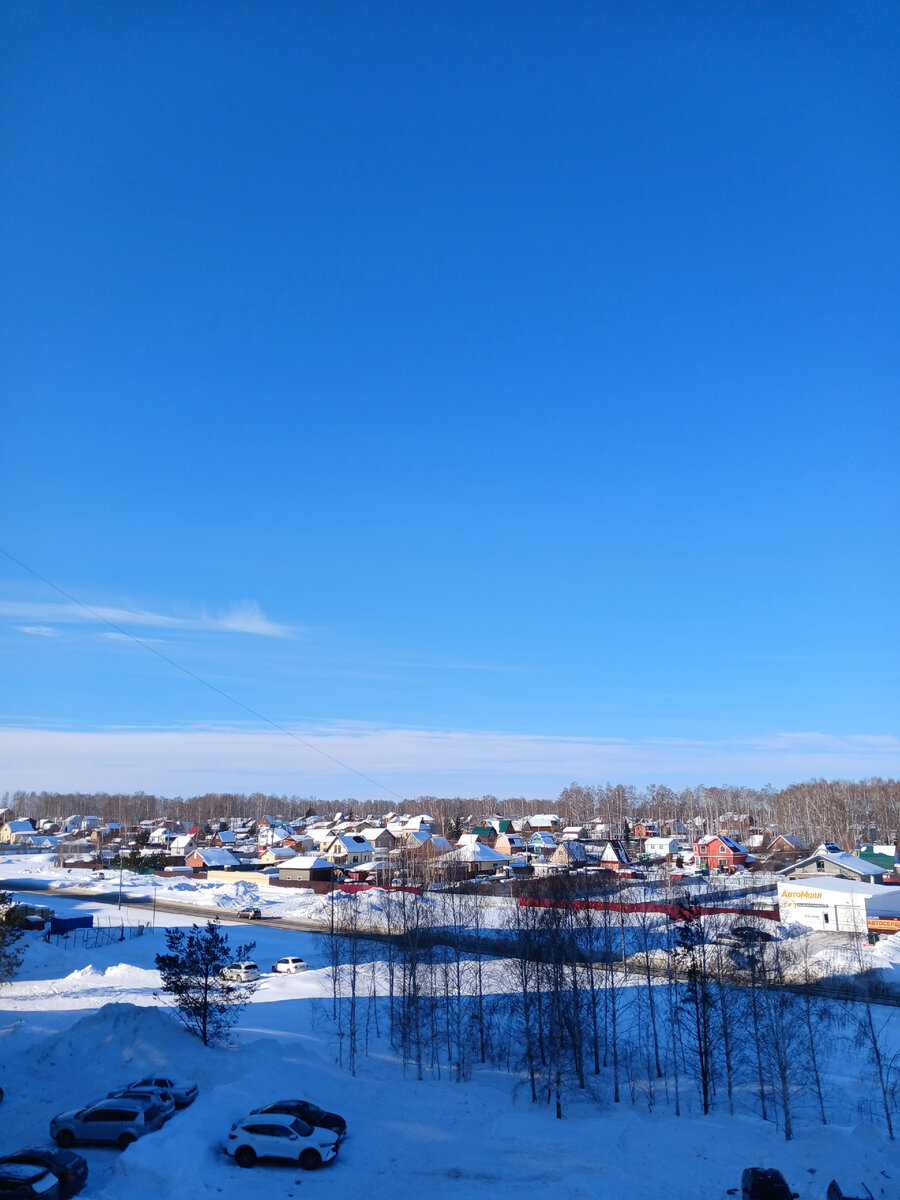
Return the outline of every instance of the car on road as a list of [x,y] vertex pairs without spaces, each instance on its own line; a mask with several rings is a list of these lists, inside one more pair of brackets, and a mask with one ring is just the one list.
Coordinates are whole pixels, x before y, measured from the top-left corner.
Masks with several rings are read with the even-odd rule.
[[158,1105],[165,1120],[171,1119],[175,1112],[175,1102],[172,1093],[152,1085],[137,1085],[115,1090],[108,1093],[108,1098],[115,1099],[133,1099],[150,1098]]
[[0,1195],[7,1200],[58,1200],[60,1195],[58,1182],[54,1174],[47,1169],[36,1165],[24,1163],[1,1163],[0,1168]]
[[223,1148],[242,1168],[250,1168],[258,1159],[279,1159],[298,1163],[304,1170],[313,1170],[334,1158],[338,1149],[338,1138],[331,1132],[311,1125],[287,1114],[273,1113],[269,1114],[252,1114],[233,1124]]
[[743,1171],[741,1182],[741,1200],[798,1200],[798,1193],[791,1192],[781,1172],[771,1168],[750,1167]]
[[262,918],[261,910],[257,907],[253,907],[240,910],[237,914],[237,917],[241,919],[254,920],[258,920]]
[[260,979],[260,973],[258,965],[250,960],[231,964],[220,971],[220,978],[225,981],[232,982],[252,982]]
[[[74,1151],[61,1149],[51,1144],[28,1147],[0,1158],[0,1170],[6,1164],[20,1164],[46,1169],[54,1175],[58,1183],[60,1200],[66,1200],[80,1191],[85,1186],[88,1175],[88,1166],[86,1160]],[[0,1188],[0,1196],[7,1197],[9,1193]]]
[[137,1089],[148,1086],[160,1089],[171,1094],[176,1108],[180,1109],[188,1106],[194,1102],[198,1093],[198,1086],[196,1082],[170,1077],[152,1077],[148,1076],[128,1085],[129,1089]]
[[731,931],[733,938],[743,944],[759,944],[772,942],[776,940],[773,934],[765,930],[750,926],[735,926]]
[[122,1100],[118,1099],[105,1099],[81,1109],[59,1114],[50,1122],[50,1133],[60,1148],[67,1149],[78,1143],[116,1144],[122,1151],[139,1138],[160,1129],[164,1123],[162,1111],[151,1098]]
[[308,970],[308,965],[302,958],[289,956],[280,959],[272,966],[272,973],[296,973]]
[[344,1118],[335,1113],[329,1112],[310,1102],[297,1099],[289,1099],[274,1102],[266,1106],[252,1110],[252,1115],[265,1114],[282,1114],[294,1117],[309,1125],[331,1131],[337,1135],[339,1140],[343,1140],[346,1135],[346,1122]]

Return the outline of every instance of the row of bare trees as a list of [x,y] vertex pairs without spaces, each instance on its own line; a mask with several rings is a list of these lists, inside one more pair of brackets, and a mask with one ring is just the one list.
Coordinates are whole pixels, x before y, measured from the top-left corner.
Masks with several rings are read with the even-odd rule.
[[[630,785],[606,783],[601,785],[569,784],[555,800],[524,798],[418,796],[408,802],[409,812],[429,812],[444,835],[496,812],[512,816],[526,816],[553,808],[567,825],[599,821],[620,832],[638,817],[664,824],[677,820],[698,831],[730,830],[747,837],[752,829],[768,828],[801,836],[811,844],[830,839],[850,848],[860,841],[894,841],[900,833],[900,781],[876,778],[858,781],[816,779],[782,788],[713,787],[699,786],[678,791],[661,784],[640,789]],[[167,798],[139,792],[126,794],[21,792],[7,793],[0,804],[20,816],[60,818],[71,813],[92,814],[130,824],[153,818],[199,822],[234,816],[257,821],[267,813],[294,819],[314,813],[320,816],[382,816],[397,809],[397,803],[374,800],[321,801],[312,796],[211,793],[185,798]]]
[[[868,1105],[877,1097],[877,1110],[865,1113],[883,1120],[892,1138],[900,1097],[900,1061],[889,1053],[885,1030],[887,1011],[862,992],[860,1003],[838,1003],[815,992],[820,969],[809,955],[809,940],[736,943],[729,933],[732,918],[720,914],[677,924],[657,913],[626,911],[623,890],[614,884],[599,895],[572,875],[558,882],[552,893],[522,903],[497,901],[474,888],[422,894],[394,891],[335,895],[329,1020],[344,1064],[354,1073],[373,1036],[385,1035],[407,1069],[464,1082],[481,1063],[508,1070],[535,1103],[547,1103],[558,1117],[579,1096],[604,1105],[626,1103],[681,1113],[755,1112],[792,1137],[798,1116],[827,1124],[846,1103],[843,1083],[835,1083],[835,1053],[847,1063],[859,1061],[859,1047],[865,1051]],[[376,944],[363,938],[374,931],[386,940]]]

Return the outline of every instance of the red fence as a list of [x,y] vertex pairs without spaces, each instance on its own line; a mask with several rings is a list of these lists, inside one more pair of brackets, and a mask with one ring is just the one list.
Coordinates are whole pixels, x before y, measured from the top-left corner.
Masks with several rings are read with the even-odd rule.
[[526,907],[553,907],[562,908],[570,905],[577,910],[588,907],[595,910],[623,913],[657,913],[666,915],[673,921],[686,921],[713,914],[727,914],[737,916],[757,917],[776,921],[780,919],[777,909],[742,908],[738,907],[694,905],[672,902],[635,902],[571,900],[560,898],[520,896],[517,904]]
[[[282,880],[284,879],[271,878],[269,882],[274,887],[300,888],[314,891],[317,894],[327,894],[334,890],[351,893],[376,889],[378,885],[363,883],[335,883],[328,881]],[[418,887],[384,887],[380,890],[395,892],[402,891],[413,894],[420,895],[422,889]]]

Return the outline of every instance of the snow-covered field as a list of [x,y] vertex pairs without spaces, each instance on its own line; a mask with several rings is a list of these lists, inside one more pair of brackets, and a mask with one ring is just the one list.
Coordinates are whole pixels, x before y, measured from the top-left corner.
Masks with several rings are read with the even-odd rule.
[[[157,914],[157,929],[92,950],[45,943],[31,933],[21,976],[0,992],[0,1084],[6,1093],[0,1112],[0,1153],[44,1139],[53,1114],[100,1097],[152,1069],[199,1080],[199,1100],[160,1131],[126,1150],[82,1149],[91,1166],[86,1200],[147,1200],[170,1196],[243,1198],[248,1192],[286,1196],[363,1195],[379,1200],[460,1197],[482,1200],[512,1191],[518,1196],[633,1200],[637,1194],[667,1200],[723,1200],[739,1187],[741,1170],[748,1165],[777,1166],[803,1200],[824,1200],[828,1181],[836,1177],[850,1195],[863,1195],[862,1180],[877,1198],[900,1198],[900,1154],[879,1125],[857,1122],[867,1069],[852,1045],[838,1038],[830,1049],[829,1080],[847,1094],[840,1122],[826,1127],[799,1118],[795,1140],[787,1145],[774,1125],[750,1116],[698,1115],[696,1104],[681,1118],[622,1104],[570,1099],[562,1122],[544,1105],[536,1106],[508,1074],[477,1067],[471,1082],[414,1078],[373,1033],[369,1057],[359,1057],[357,1077],[338,1067],[329,1021],[328,942],[318,934],[233,923],[226,928],[233,941],[256,940],[254,956],[264,969],[282,955],[299,954],[311,964],[308,973],[264,979],[227,1048],[207,1049],[181,1029],[156,999],[155,955],[165,948],[162,926],[190,923],[191,916]],[[221,1152],[221,1144],[232,1121],[259,1104],[293,1095],[313,1100],[347,1117],[349,1134],[334,1165],[311,1175],[285,1165],[243,1171]],[[111,919],[111,908],[82,898],[47,898],[58,913],[91,912],[103,923]],[[900,1050],[900,1009],[882,1009],[893,1050]],[[22,877],[22,858],[4,872]],[[883,956],[900,958],[896,948],[884,942]],[[147,920],[146,910],[133,909],[130,920]]]

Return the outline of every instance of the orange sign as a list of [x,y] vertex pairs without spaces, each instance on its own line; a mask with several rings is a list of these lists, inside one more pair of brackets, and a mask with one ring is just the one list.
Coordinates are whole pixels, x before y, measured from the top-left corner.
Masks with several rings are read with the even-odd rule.
[[867,922],[868,930],[875,932],[888,932],[892,933],[900,931],[900,917],[896,918],[869,918]]

